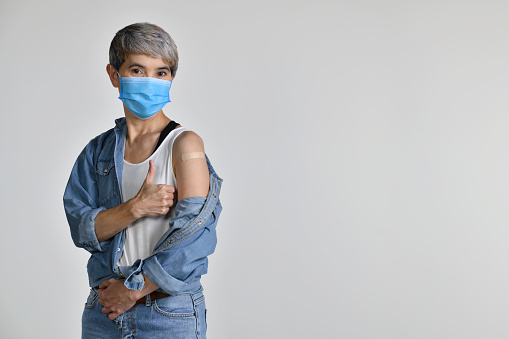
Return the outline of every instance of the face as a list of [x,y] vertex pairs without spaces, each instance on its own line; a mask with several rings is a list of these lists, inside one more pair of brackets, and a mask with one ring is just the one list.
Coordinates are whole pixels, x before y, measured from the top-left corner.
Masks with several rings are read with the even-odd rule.
[[[118,72],[121,77],[150,77],[169,81],[173,80],[169,66],[161,59],[145,55],[137,55],[129,55],[128,57],[121,66]],[[106,68],[113,86],[118,88],[120,84],[118,78],[116,71],[109,63]]]

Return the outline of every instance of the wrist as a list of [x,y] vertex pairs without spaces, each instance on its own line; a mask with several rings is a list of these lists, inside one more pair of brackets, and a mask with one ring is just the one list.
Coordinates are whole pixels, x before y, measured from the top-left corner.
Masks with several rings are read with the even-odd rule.
[[135,302],[140,299],[144,296],[142,292],[143,291],[134,290],[130,290],[129,297],[131,301],[131,302]]
[[136,196],[131,199],[127,201],[129,213],[130,213],[133,219],[137,220],[143,217],[143,214],[140,208],[139,209],[139,204],[137,196]]

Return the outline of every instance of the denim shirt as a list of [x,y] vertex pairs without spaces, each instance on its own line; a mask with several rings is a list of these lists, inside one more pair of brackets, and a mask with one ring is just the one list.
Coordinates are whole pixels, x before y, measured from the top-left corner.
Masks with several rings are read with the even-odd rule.
[[121,183],[125,144],[127,129],[125,118],[115,120],[116,126],[91,140],[78,157],[72,170],[63,198],[65,211],[70,228],[72,238],[76,246],[87,250],[91,254],[87,267],[90,287],[96,287],[109,278],[123,279],[126,287],[135,290],[142,290],[144,283],[143,273],[164,292],[173,295],[195,291],[200,288],[200,277],[207,272],[208,263],[207,256],[214,252],[217,240],[216,235],[216,225],[222,209],[219,197],[222,179],[217,176],[208,158],[206,159],[210,174],[210,187],[207,197],[192,197],[180,200],[175,207],[176,215],[170,222],[170,227],[156,245],[151,256],[143,260],[138,260],[131,266],[117,267],[124,245],[125,231],[120,232],[111,238],[101,242],[97,239],[95,231],[95,218],[99,212],[122,204]]

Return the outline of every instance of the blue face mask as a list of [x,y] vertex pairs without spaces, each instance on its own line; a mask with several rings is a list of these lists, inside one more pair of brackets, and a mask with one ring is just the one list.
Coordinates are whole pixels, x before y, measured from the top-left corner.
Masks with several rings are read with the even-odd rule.
[[120,95],[119,97],[127,108],[137,117],[143,120],[151,117],[165,106],[170,100],[169,95],[169,91],[171,87],[172,81],[165,80],[148,77],[119,77],[120,83]]

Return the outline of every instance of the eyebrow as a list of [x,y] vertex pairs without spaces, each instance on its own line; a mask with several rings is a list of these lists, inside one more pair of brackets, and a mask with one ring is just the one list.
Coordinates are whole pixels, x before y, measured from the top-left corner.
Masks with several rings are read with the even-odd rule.
[[132,64],[127,68],[137,67],[144,68],[147,68],[144,66],[136,63],[134,63]]
[[[137,67],[142,68],[144,68],[145,70],[146,67],[140,64],[134,63],[132,64],[127,68]],[[170,71],[170,68],[167,66],[163,66],[156,69],[159,70],[166,70]]]

